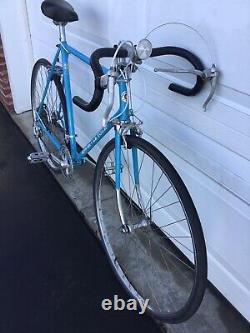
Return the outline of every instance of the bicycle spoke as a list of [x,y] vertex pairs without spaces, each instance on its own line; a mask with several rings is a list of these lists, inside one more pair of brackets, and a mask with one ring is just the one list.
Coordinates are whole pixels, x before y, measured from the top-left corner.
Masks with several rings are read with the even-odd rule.
[[159,247],[162,251],[168,252],[167,253],[172,256],[185,266],[187,268],[193,272],[194,272],[194,269],[191,267],[186,263],[182,260],[175,254],[167,248],[166,247],[162,247],[160,244]]
[[168,238],[173,239],[180,245],[182,246],[191,253],[193,254],[195,252],[191,250],[185,245],[178,240],[177,241],[177,237],[179,239],[189,239],[192,237],[190,236],[173,236],[166,231],[163,231],[167,234]]
[[167,227],[181,222],[186,221],[186,218],[182,218],[184,219],[181,219],[171,222],[166,225],[164,225],[160,227],[156,225],[156,226],[153,227],[159,229],[160,229],[160,230]]
[[166,205],[165,205],[156,209],[152,210],[152,213],[159,210],[167,208],[178,203],[180,203],[180,201],[176,201],[170,204]]
[[151,205],[152,199],[153,188],[154,180],[154,170],[155,162],[153,162],[152,178],[151,184],[150,197],[150,203],[149,201],[150,205],[150,217],[151,219],[152,212],[151,207],[152,209]]
[[[171,187],[172,189],[172,184],[168,189],[164,191],[157,199],[158,200],[155,200],[153,204],[152,203],[151,208],[166,194],[169,190]],[[147,210],[147,207],[146,208]]]
[[[161,175],[158,180],[152,192],[152,196],[153,196],[158,185],[163,175],[163,171],[161,174]],[[151,197],[150,198],[147,203],[146,205],[146,209],[145,207],[146,211],[149,203],[150,203]]]

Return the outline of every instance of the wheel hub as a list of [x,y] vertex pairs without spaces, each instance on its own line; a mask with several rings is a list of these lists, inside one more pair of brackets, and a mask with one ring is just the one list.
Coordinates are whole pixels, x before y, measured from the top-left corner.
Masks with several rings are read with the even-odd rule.
[[121,228],[121,232],[124,233],[131,233],[132,231],[131,227],[129,226],[131,225],[126,224],[124,225],[122,225]]

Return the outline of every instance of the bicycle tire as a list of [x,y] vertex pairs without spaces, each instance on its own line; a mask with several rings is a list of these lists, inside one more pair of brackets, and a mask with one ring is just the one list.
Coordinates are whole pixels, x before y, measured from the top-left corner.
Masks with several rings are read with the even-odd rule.
[[[148,313],[159,320],[171,323],[179,323],[184,321],[191,317],[197,310],[203,298],[206,286],[207,276],[207,260],[205,243],[201,224],[196,209],[185,185],[175,169],[167,159],[158,149],[148,142],[141,138],[133,136],[126,136],[127,148],[135,147],[145,153],[154,160],[168,178],[177,192],[182,204],[185,208],[185,212],[187,215],[195,248],[195,259],[196,267],[194,284],[187,300],[183,306],[176,311],[157,311],[149,307],[147,309]],[[105,163],[110,155],[115,149],[114,139],[111,139],[104,147],[97,161],[94,178],[94,200],[97,219],[103,246],[113,269],[119,280],[131,296],[135,299],[144,299],[138,291],[135,292],[135,281],[130,281],[128,276],[128,271],[124,272],[124,268],[121,268],[121,264],[117,263],[118,259],[117,254],[120,250],[112,254],[111,243],[113,241],[113,248],[117,247],[117,250],[120,245],[115,245],[115,241],[110,239],[107,231],[109,227],[110,231],[112,227],[107,225],[115,222],[109,222],[114,220],[115,201],[113,202],[112,207],[113,212],[108,213],[109,206],[106,208],[101,202],[101,195],[104,199],[103,202],[107,202],[111,197],[109,186],[113,187],[114,183],[113,176],[108,175],[105,167]],[[141,274],[147,275],[146,279],[149,279],[149,273],[144,270]],[[107,215],[106,221],[104,221],[103,213]],[[101,194],[101,191],[107,191],[107,193]],[[131,265],[135,270],[136,264]],[[116,242],[120,244],[121,240],[117,240]],[[131,247],[127,246],[126,251]],[[138,277],[142,280],[142,275]]]

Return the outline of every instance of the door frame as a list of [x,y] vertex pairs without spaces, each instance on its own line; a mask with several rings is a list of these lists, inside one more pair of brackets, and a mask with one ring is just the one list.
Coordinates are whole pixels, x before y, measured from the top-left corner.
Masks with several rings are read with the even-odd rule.
[[9,79],[13,100],[14,108],[16,113],[21,113],[31,109],[30,100],[30,80],[33,64],[33,52],[26,4],[26,0],[1,0],[0,21],[0,30],[5,56]]

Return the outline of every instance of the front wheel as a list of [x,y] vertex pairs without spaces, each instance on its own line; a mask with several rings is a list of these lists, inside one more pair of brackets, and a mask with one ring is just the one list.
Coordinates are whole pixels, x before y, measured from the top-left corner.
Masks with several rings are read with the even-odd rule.
[[[207,274],[207,262],[206,251],[203,233],[197,212],[190,196],[182,180],[174,168],[161,152],[152,145],[141,138],[127,135],[126,144],[121,146],[121,196],[119,201],[115,184],[115,145],[112,139],[103,149],[98,159],[95,173],[94,186],[94,196],[97,218],[103,244],[116,275],[132,297],[141,303],[146,303],[148,312],[158,319],[171,323],[177,323],[188,319],[198,308],[202,300],[205,290]],[[126,228],[121,224],[126,220]]]

